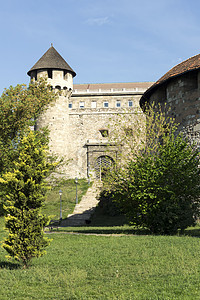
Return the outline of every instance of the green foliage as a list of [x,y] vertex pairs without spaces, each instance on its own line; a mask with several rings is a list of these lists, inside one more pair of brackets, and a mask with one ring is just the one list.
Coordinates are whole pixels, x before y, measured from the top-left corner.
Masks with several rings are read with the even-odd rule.
[[28,126],[33,125],[33,119],[38,117],[42,110],[46,108],[48,104],[55,100],[56,95],[54,91],[52,91],[50,87],[44,79],[40,79],[39,81],[34,82],[30,82],[28,87],[24,84],[13,87],[12,86],[8,89],[5,89],[0,99],[0,108],[1,106],[0,115],[0,138],[3,143],[11,141],[17,137]]
[[[30,82],[29,86],[23,85],[18,85],[15,87],[10,87],[9,89],[5,89],[0,99],[0,176],[13,168],[13,162],[17,159],[18,153],[17,148],[22,136],[24,135],[29,126],[34,125],[35,120],[42,111],[46,109],[47,105],[56,99],[56,95],[54,91],[52,91],[50,87],[44,79],[40,79],[39,81],[35,82]],[[4,194],[0,190],[0,216],[4,213],[3,207],[4,199]],[[41,135],[41,137],[45,135]]]
[[33,257],[39,257],[45,253],[44,249],[49,243],[48,239],[44,237],[43,230],[44,226],[48,223],[48,218],[40,213],[41,208],[45,200],[46,184],[45,179],[54,168],[57,165],[47,161],[47,149],[48,139],[44,137],[41,140],[41,133],[35,133],[30,130],[23,136],[19,142],[17,150],[18,158],[13,163],[13,167],[12,171],[6,172],[0,179],[0,183],[6,195],[7,200],[4,208],[7,214],[5,227],[9,230],[9,234],[2,246],[8,252],[9,257],[13,257],[23,263],[26,268]]
[[172,119],[168,119],[166,115],[160,111],[150,108],[147,112],[147,122],[145,134],[145,143],[143,138],[139,144],[129,142],[126,146],[126,157],[129,152],[127,160],[122,154],[120,162],[116,164],[116,168],[110,171],[104,183],[107,188],[113,196],[113,199],[118,203],[128,219],[133,225],[146,227],[154,233],[165,234],[175,234],[179,229],[183,230],[187,227],[194,224],[195,220],[199,215],[200,178],[199,175],[199,155],[194,145],[190,145],[180,134],[177,134],[177,126]]
[[119,209],[116,204],[117,203],[113,201],[112,193],[107,193],[106,189],[100,192],[99,199],[98,207],[101,211],[102,214],[109,216],[114,216],[121,215],[121,211]]

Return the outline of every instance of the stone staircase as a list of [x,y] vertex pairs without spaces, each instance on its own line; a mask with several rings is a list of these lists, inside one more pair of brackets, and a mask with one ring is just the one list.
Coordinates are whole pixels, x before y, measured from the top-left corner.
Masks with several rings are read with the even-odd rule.
[[100,188],[101,184],[99,182],[95,181],[96,182],[93,182],[92,186],[88,188],[87,193],[83,196],[81,201],[79,202],[81,203],[76,204],[73,214],[69,214],[68,217],[61,222],[61,227],[65,227],[70,226],[68,227],[79,226],[89,224],[92,213],[93,214],[96,207],[99,201],[98,200],[98,196],[100,192]]

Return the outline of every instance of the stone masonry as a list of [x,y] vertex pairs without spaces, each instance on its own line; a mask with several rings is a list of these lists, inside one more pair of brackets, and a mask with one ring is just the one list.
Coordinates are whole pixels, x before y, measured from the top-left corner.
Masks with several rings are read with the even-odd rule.
[[101,177],[101,167],[115,161],[120,150],[119,145],[113,144],[108,144],[115,123],[121,115],[126,117],[137,118],[137,113],[139,108],[139,101],[144,92],[152,85],[152,82],[100,84],[77,84],[73,86],[73,78],[76,74],[55,49],[52,45],[48,50],[30,70],[28,73],[32,80],[36,80],[40,77],[47,77],[50,84],[60,95],[56,102],[51,104],[45,112],[41,115],[37,121],[37,129],[48,125],[50,132],[50,151],[65,159],[67,163],[63,169],[63,174],[66,178],[85,177],[91,175],[98,178]]
[[176,121],[179,125],[179,130],[185,134],[186,133],[189,138],[196,141],[200,145],[200,54],[192,57],[175,66],[165,74],[144,93],[140,100],[140,105],[144,108],[146,103],[159,103],[163,109],[165,108],[167,112],[169,117],[174,117]]

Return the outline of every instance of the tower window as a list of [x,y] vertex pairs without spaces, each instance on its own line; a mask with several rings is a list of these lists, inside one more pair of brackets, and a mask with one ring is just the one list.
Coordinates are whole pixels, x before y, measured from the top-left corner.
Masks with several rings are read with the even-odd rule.
[[69,103],[68,107],[71,108],[72,108],[72,103]]
[[48,69],[48,78],[52,79],[53,78],[52,73],[52,69]]
[[32,79],[36,81],[37,81],[37,71],[32,71],[31,75],[31,79]]
[[68,80],[68,73],[69,72],[65,71],[64,70],[63,75],[64,80]]
[[103,107],[106,108],[110,107],[109,106],[109,103],[107,101],[103,103]]

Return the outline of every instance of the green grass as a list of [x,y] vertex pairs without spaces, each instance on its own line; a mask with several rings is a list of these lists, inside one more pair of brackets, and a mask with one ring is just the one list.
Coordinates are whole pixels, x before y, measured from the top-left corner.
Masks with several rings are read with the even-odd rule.
[[200,247],[199,238],[170,236],[171,237],[161,236],[132,235],[119,237],[113,236],[104,236],[60,234],[53,233],[49,235],[53,240],[47,251],[47,255],[33,261],[31,268],[24,270],[19,268],[17,264],[7,263],[4,256],[4,250],[0,250],[0,284],[1,288],[0,299],[88,299],[170,299],[200,299]]
[[[48,299],[91,300],[95,299],[144,300],[167,300],[184,300],[189,299],[193,300],[200,299],[200,226],[187,229],[183,236],[152,236],[146,230],[136,229],[127,225],[123,216],[108,217],[102,214],[98,209],[89,226],[68,228],[60,228],[55,232],[48,231],[47,236],[53,239],[47,250],[47,255],[33,260],[30,269],[21,269],[20,265],[13,261],[7,261],[5,257],[6,251],[0,247],[0,300],[8,299],[23,300],[35,299],[44,300]],[[63,203],[64,217],[73,210],[75,202],[75,189],[73,181],[67,181],[63,185],[55,187],[49,194],[43,211],[48,215],[54,215],[59,219],[59,188],[63,190]],[[2,241],[6,234],[3,228],[5,219],[0,218],[0,241]],[[79,187],[79,197],[86,192],[88,183],[84,180]],[[104,236],[99,234],[109,234]]]
[[[50,215],[54,217],[51,217],[57,221],[60,217],[60,200],[59,191],[61,188],[62,192],[62,215],[63,219],[67,217],[67,215],[73,212],[75,206],[76,196],[76,187],[73,179],[69,179],[69,180],[62,181],[61,183],[56,186],[51,188],[52,189],[48,191],[47,195],[47,199],[43,208],[43,213],[49,216]],[[80,201],[82,197],[86,192],[88,188],[88,185],[87,180],[83,179],[79,179],[78,182],[78,201]]]

